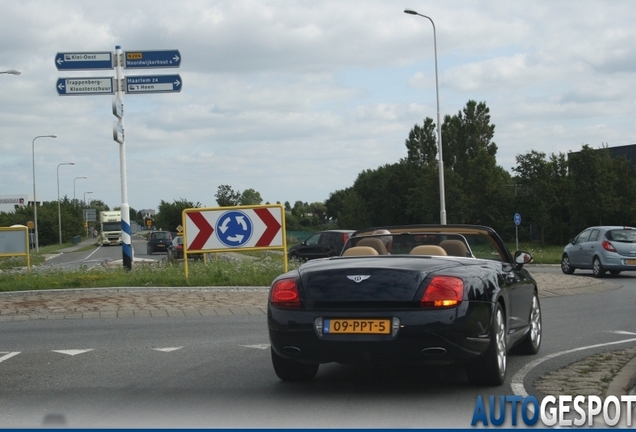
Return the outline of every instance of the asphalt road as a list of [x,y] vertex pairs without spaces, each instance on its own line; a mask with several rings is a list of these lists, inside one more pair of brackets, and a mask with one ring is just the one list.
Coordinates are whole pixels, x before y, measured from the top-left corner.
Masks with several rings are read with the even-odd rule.
[[[599,285],[584,272],[565,278],[557,267],[541,266],[532,271],[540,281],[544,331],[543,347],[537,356],[510,356],[508,380],[499,388],[470,387],[462,367],[383,368],[322,365],[315,380],[308,383],[283,383],[276,377],[271,366],[265,316],[262,307],[262,292],[234,294],[253,300],[252,307],[236,308],[234,297],[227,294],[141,292],[137,297],[128,292],[82,294],[85,301],[104,311],[70,312],[40,314],[36,305],[26,306],[0,310],[0,423],[5,428],[43,427],[118,427],[365,428],[469,428],[477,397],[519,394],[520,389],[534,395],[533,382],[549,371],[555,370],[595,353],[636,346],[636,324],[633,318],[636,275],[612,276]],[[68,308],[75,300],[58,293],[57,298],[60,309]],[[212,309],[189,310],[206,295],[204,301],[217,306]],[[81,256],[73,252],[71,262],[87,262],[96,256]],[[120,248],[99,248],[105,252],[121,252]],[[163,304],[155,315],[152,302]]]

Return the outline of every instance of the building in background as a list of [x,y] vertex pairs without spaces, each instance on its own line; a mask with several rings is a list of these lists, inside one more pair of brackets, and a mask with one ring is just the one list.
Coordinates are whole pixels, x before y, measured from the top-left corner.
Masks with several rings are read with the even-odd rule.
[[[9,213],[13,213],[17,208],[27,206],[32,206],[32,202],[30,194],[13,194],[11,195],[0,195],[0,212]],[[42,203],[38,201],[38,206]]]

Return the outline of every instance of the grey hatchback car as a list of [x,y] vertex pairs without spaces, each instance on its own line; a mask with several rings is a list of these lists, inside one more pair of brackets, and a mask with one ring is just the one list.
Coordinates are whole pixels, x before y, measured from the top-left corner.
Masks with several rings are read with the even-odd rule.
[[624,271],[636,271],[636,228],[619,226],[597,226],[585,229],[574,238],[565,247],[562,255],[561,268],[564,274],[572,274],[577,269],[591,269],[595,277],[602,277],[608,271],[615,276]]

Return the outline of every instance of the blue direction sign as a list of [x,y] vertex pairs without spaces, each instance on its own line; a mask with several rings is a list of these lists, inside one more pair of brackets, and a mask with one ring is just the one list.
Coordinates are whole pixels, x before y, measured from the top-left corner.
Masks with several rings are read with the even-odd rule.
[[176,92],[180,92],[182,87],[182,81],[180,75],[155,75],[153,76],[131,76],[126,78],[125,92],[128,94],[153,93]]
[[56,85],[56,90],[60,96],[79,95],[114,94],[113,77],[82,77],[78,78],[58,78]]
[[178,50],[158,50],[156,51],[128,51],[124,52],[124,67],[128,69],[143,68],[176,68],[180,67],[181,60],[181,56]]
[[514,222],[517,226],[521,224],[521,215],[518,213],[517,212],[514,216]]
[[113,52],[76,52],[74,53],[57,53],[55,59],[55,63],[58,70],[80,70],[113,69]]

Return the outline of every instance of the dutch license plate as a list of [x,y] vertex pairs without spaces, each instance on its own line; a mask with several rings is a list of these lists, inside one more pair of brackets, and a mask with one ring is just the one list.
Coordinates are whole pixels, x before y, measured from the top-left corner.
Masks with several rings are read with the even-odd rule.
[[636,265],[636,260],[634,259],[628,259],[624,261],[627,263],[625,264],[630,265]]
[[325,319],[323,330],[324,334],[390,334],[391,330],[390,321],[389,319]]

